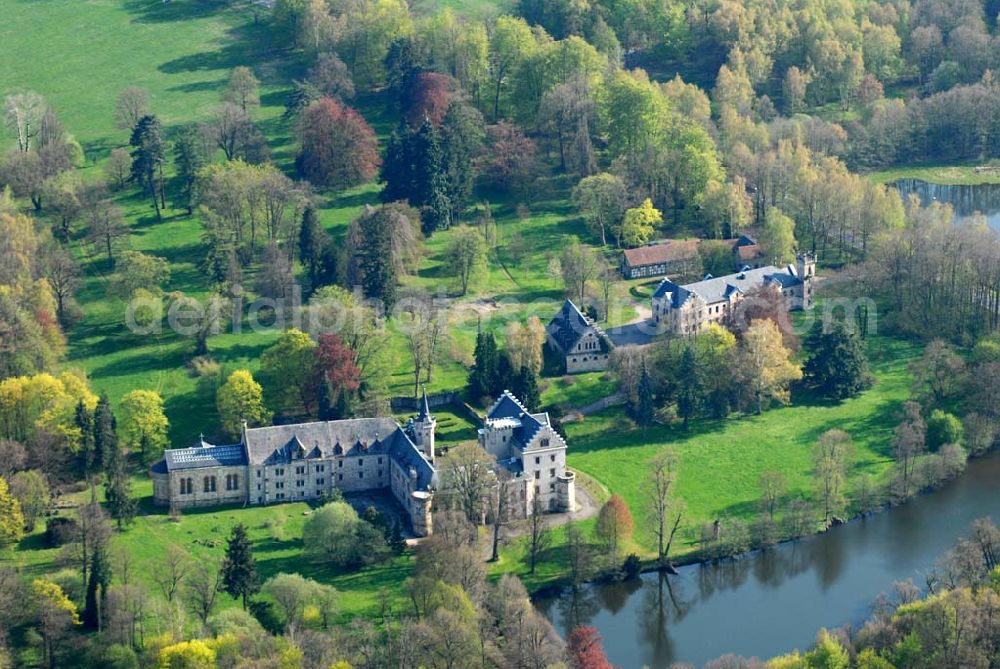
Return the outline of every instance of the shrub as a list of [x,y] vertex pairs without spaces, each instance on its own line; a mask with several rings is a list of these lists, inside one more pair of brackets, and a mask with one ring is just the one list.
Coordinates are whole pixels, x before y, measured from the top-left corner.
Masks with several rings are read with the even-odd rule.
[[962,440],[964,431],[961,421],[955,415],[939,410],[934,410],[926,423],[926,441],[928,448],[935,451],[945,444],[959,444]]
[[370,523],[362,520],[354,509],[346,502],[338,501],[326,505],[312,514],[306,522],[303,531],[304,553],[314,560],[324,561],[338,567],[355,567],[380,561],[388,557],[389,549],[382,531]]
[[77,524],[74,519],[65,517],[54,517],[48,519],[44,536],[45,545],[50,548],[57,548],[73,541],[77,531]]

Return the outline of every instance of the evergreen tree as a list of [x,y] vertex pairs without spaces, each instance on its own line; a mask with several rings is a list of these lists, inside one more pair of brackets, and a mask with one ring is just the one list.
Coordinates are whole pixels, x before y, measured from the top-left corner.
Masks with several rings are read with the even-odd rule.
[[403,121],[390,138],[380,172],[380,179],[385,184],[380,198],[386,203],[405,199],[411,206],[423,209],[424,230],[429,233],[450,226],[452,209],[444,167],[445,159],[439,131],[429,120],[425,120],[415,131]]
[[677,373],[678,392],[677,399],[677,406],[678,414],[682,417],[684,430],[688,428],[689,420],[697,414],[703,402],[703,386],[701,376],[701,371],[698,366],[693,346],[689,345],[683,351]]
[[94,453],[93,460],[95,470],[106,468],[106,454],[113,448],[117,448],[116,421],[107,395],[102,393],[98,401],[93,418],[93,449]]
[[652,381],[649,375],[645,362],[643,362],[637,390],[637,401],[634,410],[634,417],[638,425],[645,427],[652,425],[655,413],[653,398],[653,394]]
[[442,123],[441,131],[442,161],[441,167],[442,175],[443,194],[450,207],[448,221],[453,224],[458,221],[463,210],[467,207],[472,194],[476,176],[475,161],[482,149],[485,137],[484,123],[481,114],[474,108],[460,101],[455,101],[450,104]]
[[405,539],[402,534],[400,523],[397,518],[393,523],[389,534],[387,538],[387,543],[392,551],[396,554],[402,554],[406,548],[407,545]]
[[201,134],[196,126],[187,126],[179,134],[174,144],[174,157],[177,176],[180,185],[181,201],[189,216],[193,213],[193,208],[197,175],[200,169],[206,165],[208,161]]
[[[419,42],[409,35],[396,38],[390,45],[384,60],[384,64],[389,89],[397,95],[392,99],[393,103],[399,102],[399,98],[409,87],[412,80],[416,78],[423,69],[423,64],[424,59]],[[391,109],[392,112],[398,112],[398,107]]]
[[[105,495],[111,515],[115,520],[119,529],[133,521],[137,511],[137,502],[132,493],[132,484],[127,464],[127,456],[122,452],[116,438],[109,446],[105,453]],[[145,434],[142,439],[146,439]]]
[[234,526],[230,536],[221,568],[222,572],[222,587],[231,597],[241,599],[244,610],[247,609],[248,599],[260,590],[260,579],[245,526],[241,523]]
[[361,231],[364,242],[358,252],[358,257],[362,275],[361,282],[364,293],[367,297],[381,300],[387,313],[391,310],[396,298],[396,289],[398,282],[397,270],[393,262],[391,227],[385,223],[384,216],[390,215],[384,207],[360,218]]
[[328,236],[321,224],[314,208],[310,206],[304,210],[300,231],[299,246],[300,260],[307,270],[310,291],[315,291],[320,285],[319,280],[323,265],[325,255],[330,244]]
[[496,387],[499,383],[500,377],[500,356],[493,333],[480,330],[478,334],[474,354],[474,364],[469,376],[468,386],[470,394],[473,398],[477,398],[494,394]]
[[537,411],[540,404],[540,395],[538,387],[536,373],[529,367],[522,365],[513,385],[515,394],[529,411]]
[[806,339],[806,348],[813,353],[803,366],[804,378],[824,396],[833,399],[843,399],[854,396],[872,386],[872,379],[861,341],[857,334],[842,321],[826,323],[817,320]]
[[95,440],[93,415],[82,400],[77,405],[73,422],[80,432],[80,448],[79,455],[83,478],[88,480],[95,469]]
[[140,184],[146,194],[151,196],[158,220],[161,216],[161,209],[165,207],[163,183],[163,167],[166,161],[166,151],[159,119],[154,114],[141,117],[132,132],[130,144],[133,148],[132,159],[133,157],[132,171],[133,179]]
[[83,612],[82,621],[87,629],[98,631],[102,628],[107,599],[107,591],[111,582],[111,568],[107,559],[105,546],[97,545],[93,552],[86,590],[85,599],[85,607]]

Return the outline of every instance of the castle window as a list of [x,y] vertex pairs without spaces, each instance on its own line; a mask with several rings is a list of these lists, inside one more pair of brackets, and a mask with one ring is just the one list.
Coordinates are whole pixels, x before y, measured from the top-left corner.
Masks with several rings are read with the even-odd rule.
[[343,474],[338,474],[338,480],[341,481],[343,480]]
[[359,479],[363,479],[364,474],[363,470],[362,472],[359,472]]
[[550,457],[550,462],[554,462],[556,461],[556,457],[555,454],[551,454]]
[[261,476],[261,470],[257,470],[256,473],[257,478],[260,478]]
[[305,473],[305,467],[301,466],[297,466],[295,470],[295,473],[300,475]]
[[546,448],[548,447],[550,442],[548,438],[544,438],[540,440],[540,447],[542,448]]
[[325,481],[325,479],[323,478],[318,478],[316,482],[317,486],[320,486],[324,485]]
[[550,482],[549,486],[549,490],[550,492],[554,492],[555,490],[555,482]]
[[305,481],[300,479],[296,481],[296,487],[301,488],[305,486]]
[[203,480],[203,492],[207,493],[216,491],[216,476],[206,476]]
[[282,468],[277,468],[279,469],[275,469],[275,475],[278,476],[283,476],[284,474],[284,469]]
[[556,471],[553,467],[551,470],[550,468],[550,477],[553,477],[553,479],[556,475]]
[[316,472],[324,472],[325,470],[325,465],[317,465],[315,469]]
[[383,465],[383,458],[381,457],[380,456],[377,460],[377,464],[381,465],[382,463]]
[[358,459],[358,464],[359,466],[363,466],[363,459],[361,458]]
[[534,476],[535,480],[539,480],[540,478],[540,472],[539,470],[535,470],[534,472]]
[[193,491],[192,478],[185,478],[180,480],[180,494],[191,494]]
[[535,460],[535,465],[540,464],[540,457],[536,457]]
[[343,460],[339,460],[338,463],[338,467],[341,468],[343,467]]

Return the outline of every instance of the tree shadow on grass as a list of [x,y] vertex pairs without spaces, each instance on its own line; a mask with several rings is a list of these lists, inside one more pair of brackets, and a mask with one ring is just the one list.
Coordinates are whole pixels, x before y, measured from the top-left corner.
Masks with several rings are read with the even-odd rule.
[[220,12],[224,10],[224,5],[198,0],[174,0],[167,2],[160,0],[128,0],[124,6],[125,10],[134,16],[133,22],[151,23],[184,21],[207,17]]

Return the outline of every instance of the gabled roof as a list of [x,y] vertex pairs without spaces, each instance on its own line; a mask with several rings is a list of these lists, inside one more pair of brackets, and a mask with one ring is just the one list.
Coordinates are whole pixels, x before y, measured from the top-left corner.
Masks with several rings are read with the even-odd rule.
[[792,287],[802,283],[794,266],[790,265],[783,269],[771,266],[745,270],[734,274],[712,278],[680,286],[664,279],[654,294],[654,298],[661,298],[671,294],[671,306],[676,308],[684,304],[691,294],[696,294],[710,305],[728,299],[735,293],[745,294],[749,291],[769,283],[776,283],[783,287]]
[[579,309],[571,300],[567,299],[558,313],[548,325],[547,331],[563,351],[570,351],[586,333],[592,331],[603,337],[604,333],[586,316]]
[[253,465],[287,463],[305,456],[309,453],[319,453],[319,457],[334,455],[335,447],[340,446],[340,454],[353,455],[370,452],[384,452],[383,442],[400,428],[392,418],[382,417],[306,423],[253,428],[245,430],[245,441],[249,464]]
[[625,250],[623,254],[626,264],[631,267],[636,267],[687,260],[697,257],[699,241],[695,239],[689,240],[669,240],[663,243]]
[[489,410],[486,417],[486,423],[487,427],[512,428],[514,440],[522,446],[529,444],[543,427],[550,425],[549,415],[545,412],[533,414],[509,391],[505,390]]

